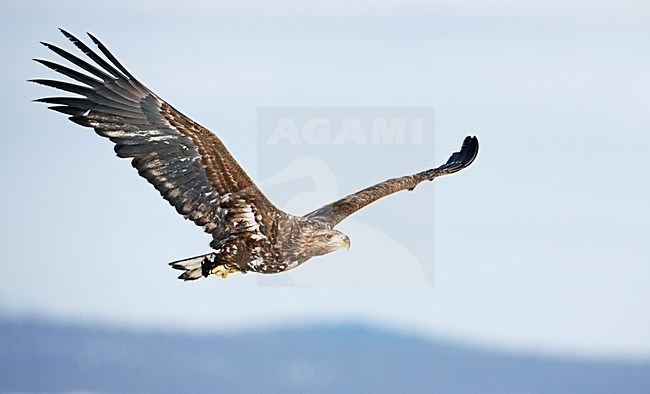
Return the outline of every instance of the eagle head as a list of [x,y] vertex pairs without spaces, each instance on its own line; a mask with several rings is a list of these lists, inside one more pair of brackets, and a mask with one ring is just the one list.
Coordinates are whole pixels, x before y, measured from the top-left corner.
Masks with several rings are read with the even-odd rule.
[[323,255],[342,248],[349,250],[350,246],[350,241],[348,237],[340,231],[332,229],[320,229],[319,231],[315,231],[310,238],[309,245],[311,252],[315,255]]

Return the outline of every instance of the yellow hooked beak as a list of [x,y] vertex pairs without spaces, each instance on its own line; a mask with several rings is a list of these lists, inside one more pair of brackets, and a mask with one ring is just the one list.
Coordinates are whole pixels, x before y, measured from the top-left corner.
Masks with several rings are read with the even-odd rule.
[[330,239],[329,244],[330,244],[332,248],[331,249],[332,251],[336,249],[344,248],[349,251],[350,246],[350,242],[349,238],[345,235],[341,233],[337,233]]
[[341,247],[343,247],[347,250],[345,251],[349,251],[351,245],[350,241],[348,237],[344,235],[342,240]]

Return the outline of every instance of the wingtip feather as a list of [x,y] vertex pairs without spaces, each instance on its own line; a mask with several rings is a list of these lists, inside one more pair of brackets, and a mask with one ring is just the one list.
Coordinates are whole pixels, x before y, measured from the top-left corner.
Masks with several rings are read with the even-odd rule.
[[64,29],[62,28],[58,28],[59,30],[66,38],[71,39],[76,38],[73,35]]
[[102,44],[101,43],[92,33],[88,32],[86,33],[93,42],[94,44],[98,45]]

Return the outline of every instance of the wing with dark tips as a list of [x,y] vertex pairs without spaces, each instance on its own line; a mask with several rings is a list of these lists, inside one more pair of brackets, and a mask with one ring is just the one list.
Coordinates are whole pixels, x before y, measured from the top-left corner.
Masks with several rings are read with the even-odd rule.
[[307,218],[324,222],[333,227],[351,214],[381,198],[401,190],[412,190],[420,183],[426,180],[430,181],[440,176],[455,173],[469,166],[475,159],[478,153],[479,145],[477,137],[467,136],[464,141],[461,150],[452,154],[446,163],[436,168],[413,175],[390,179],[347,196],[339,200],[324,206],[306,215]]
[[[50,109],[69,115],[69,119],[80,125],[93,128],[98,134],[111,140],[119,157],[132,159],[132,164],[160,193],[181,214],[209,232],[221,227],[225,234],[235,234],[240,231],[263,230],[279,211],[265,197],[214,134],[176,110],[135,79],[95,37],[89,35],[106,59],[101,57],[73,35],[62,30],[63,34],[91,60],[86,61],[52,44],[42,43],[49,49],[81,70],[77,70],[48,60],[34,59],[39,63],[71,79],[73,83],[48,79],[34,79],[33,82],[77,95],[70,97],[46,97],[35,101],[51,104]],[[242,229],[242,224],[231,219],[232,203],[238,201],[237,209],[250,212],[249,219],[257,222]]]

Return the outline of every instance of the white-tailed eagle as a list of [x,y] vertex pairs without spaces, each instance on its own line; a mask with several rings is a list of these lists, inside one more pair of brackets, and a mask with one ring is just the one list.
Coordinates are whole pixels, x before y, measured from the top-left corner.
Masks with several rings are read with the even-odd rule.
[[35,101],[51,104],[50,109],[69,115],[70,121],[94,129],[96,133],[111,140],[118,157],[131,159],[132,166],[182,215],[212,235],[211,247],[214,252],[170,263],[172,267],[183,271],[179,279],[192,280],[214,274],[223,277],[235,272],[277,273],[292,269],[311,258],[351,246],[348,237],[333,227],[356,211],[383,197],[401,190],[412,190],[421,182],[456,172],[470,165],[477,156],[479,144],[476,137],[466,137],[459,152],[454,153],[444,165],[415,174],[387,180],[324,206],[304,216],[293,216],[275,207],[257,187],[228,151],[217,136],[175,109],[142,84],[125,69],[99,40],[88,34],[104,57],[99,55],[70,33],[60,30],[91,61],[86,61],[52,44],[42,44],[83,71],[79,71],[47,60],[34,60],[71,79],[77,83],[35,78],[32,82],[73,93],[76,97],[47,97]]

